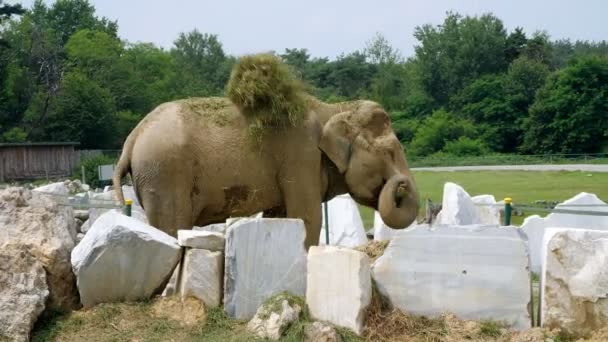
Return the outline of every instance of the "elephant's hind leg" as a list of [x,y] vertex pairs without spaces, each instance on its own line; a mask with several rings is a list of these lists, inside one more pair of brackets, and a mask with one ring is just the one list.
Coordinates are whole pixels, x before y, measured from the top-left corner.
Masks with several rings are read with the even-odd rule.
[[[143,204],[149,224],[161,230],[174,237],[177,237],[177,230],[182,229],[191,229],[193,225],[192,202],[190,195],[191,190],[187,181],[188,175],[176,173],[161,173],[170,175],[171,179],[162,179],[165,177],[159,177],[150,181],[142,190]],[[175,179],[179,179],[182,183],[176,184]]]

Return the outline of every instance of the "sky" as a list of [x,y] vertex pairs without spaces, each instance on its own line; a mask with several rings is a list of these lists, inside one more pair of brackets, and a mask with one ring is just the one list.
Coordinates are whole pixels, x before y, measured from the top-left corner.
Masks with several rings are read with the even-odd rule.
[[[480,15],[491,12],[502,20],[509,31],[518,26],[523,27],[526,33],[531,34],[538,30],[544,30],[554,39],[569,38],[573,40],[608,40],[608,0],[400,0],[307,0],[303,1],[275,0],[214,0],[175,0],[171,1],[145,0],[91,0],[97,10],[97,14],[118,21],[120,37],[131,42],[151,42],[169,49],[180,32],[196,29],[202,32],[217,34],[227,53],[235,55],[271,51],[283,52],[285,48],[307,48],[312,56],[333,58],[341,54],[363,49],[366,42],[377,32],[382,34],[407,57],[413,55],[417,42],[413,35],[415,27],[427,24],[438,25],[444,20],[447,11],[453,11],[465,15]],[[7,3],[21,3],[28,8],[35,0],[12,1]]]

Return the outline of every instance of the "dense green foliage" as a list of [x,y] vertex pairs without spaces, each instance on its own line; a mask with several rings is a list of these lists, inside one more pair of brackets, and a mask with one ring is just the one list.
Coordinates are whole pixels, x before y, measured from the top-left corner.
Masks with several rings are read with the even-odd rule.
[[[368,98],[380,102],[391,114],[395,131],[411,156],[480,155],[488,153],[588,153],[608,151],[608,42],[553,40],[542,31],[529,35],[519,28],[510,30],[493,14],[471,17],[448,12],[442,25],[422,25],[413,32],[418,41],[413,57],[405,58],[379,33],[363,45],[361,50],[342,54],[334,59],[313,57],[304,48],[288,48],[276,55],[292,67],[315,95],[325,101],[333,102],[359,98]],[[118,23],[97,16],[89,0],[58,0],[49,6],[39,0],[24,12],[19,6],[0,5],[0,141],[9,142],[60,140],[80,141],[82,148],[119,148],[127,135],[143,116],[162,102],[188,97],[225,96],[225,87],[237,58],[226,53],[217,35],[195,31],[181,33],[168,51],[149,43],[130,43],[117,36]]]

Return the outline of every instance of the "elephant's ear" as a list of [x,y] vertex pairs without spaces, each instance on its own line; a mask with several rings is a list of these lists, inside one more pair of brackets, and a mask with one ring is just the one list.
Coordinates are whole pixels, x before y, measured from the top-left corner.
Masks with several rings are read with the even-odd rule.
[[344,113],[336,114],[324,125],[321,138],[319,143],[319,147],[338,168],[339,172],[343,173],[347,170],[350,158],[351,150],[351,139],[349,139],[351,132],[351,127],[345,119],[348,114],[349,113],[345,112]]

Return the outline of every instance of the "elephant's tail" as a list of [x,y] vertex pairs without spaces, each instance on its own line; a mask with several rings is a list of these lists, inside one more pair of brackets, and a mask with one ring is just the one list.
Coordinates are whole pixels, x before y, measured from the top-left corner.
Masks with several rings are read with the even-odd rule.
[[122,203],[124,202],[124,197],[121,184],[122,178],[126,176],[131,170],[131,158],[132,150],[134,143],[133,133],[127,139],[123,147],[123,149],[113,174],[113,187],[115,191],[115,195],[116,199]]

